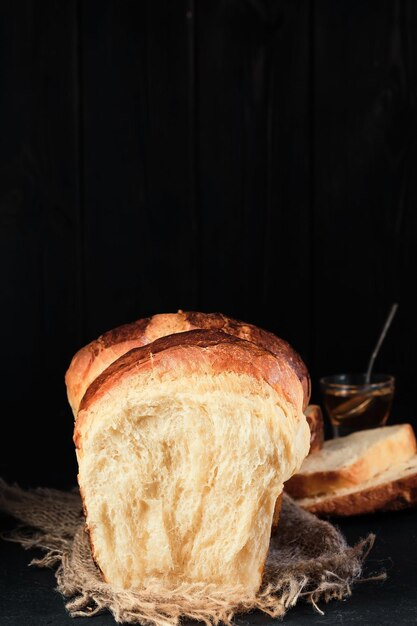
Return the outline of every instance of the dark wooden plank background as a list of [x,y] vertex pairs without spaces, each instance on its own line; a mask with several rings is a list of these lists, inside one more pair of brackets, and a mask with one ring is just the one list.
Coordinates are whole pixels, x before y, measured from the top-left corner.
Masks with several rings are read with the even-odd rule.
[[417,7],[414,0],[146,0],[108,1],[8,0],[0,4],[0,222],[2,285],[1,364],[3,429],[0,477],[35,484],[69,484],[75,481],[75,460],[71,438],[72,420],[65,396],[64,374],[74,351],[110,327],[151,313],[188,309],[223,312],[266,327],[290,341],[305,358],[313,377],[313,399],[319,400],[317,378],[330,372],[363,369],[391,302],[399,301],[399,310],[377,363],[377,369],[397,375],[396,420],[417,421],[414,406],[417,336],[415,292],[417,285]]

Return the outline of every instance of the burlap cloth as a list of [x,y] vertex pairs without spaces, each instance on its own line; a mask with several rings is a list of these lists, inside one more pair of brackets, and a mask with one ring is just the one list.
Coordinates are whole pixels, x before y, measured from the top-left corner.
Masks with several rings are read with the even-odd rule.
[[374,536],[370,534],[353,547],[349,547],[339,530],[332,525],[304,511],[289,497],[284,495],[278,530],[271,540],[261,588],[258,593],[244,596],[237,588],[223,589],[221,594],[209,585],[180,583],[176,589],[164,590],[157,586],[131,590],[117,589],[103,581],[92,558],[84,522],[79,493],[40,488],[27,491],[17,486],[10,486],[0,479],[0,508],[18,520],[21,524],[5,538],[19,543],[26,548],[38,547],[45,551],[43,558],[32,560],[31,564],[41,567],[56,567],[57,588],[67,600],[66,607],[71,616],[92,616],[107,608],[118,622],[149,624],[153,626],[174,626],[182,617],[203,621],[208,625],[222,622],[230,624],[234,615],[258,609],[273,617],[281,617],[302,598],[310,602],[321,612],[316,603],[334,598],[342,599],[350,595],[353,582],[361,580],[362,564],[374,542]]

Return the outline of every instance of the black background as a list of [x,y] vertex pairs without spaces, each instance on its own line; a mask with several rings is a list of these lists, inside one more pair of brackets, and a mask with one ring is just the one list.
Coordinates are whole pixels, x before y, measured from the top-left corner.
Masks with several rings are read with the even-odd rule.
[[22,484],[68,486],[75,483],[76,467],[72,438],[73,419],[66,400],[64,375],[74,351],[109,328],[153,313],[183,310],[219,311],[267,328],[291,342],[307,362],[313,381],[313,400],[319,400],[317,378],[328,373],[363,370],[392,301],[399,301],[398,312],[375,367],[397,376],[397,393],[393,419],[417,423],[414,407],[417,337],[416,277],[417,263],[417,3],[413,0],[186,0],[53,1],[9,0],[0,3],[0,192],[2,441],[0,476]]

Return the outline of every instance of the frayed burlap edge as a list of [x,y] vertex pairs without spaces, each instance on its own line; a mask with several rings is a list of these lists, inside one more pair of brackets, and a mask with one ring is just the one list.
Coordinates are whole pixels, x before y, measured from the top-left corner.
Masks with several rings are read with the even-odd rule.
[[[245,613],[258,609],[272,617],[282,617],[301,598],[309,602],[319,611],[318,603],[350,596],[353,583],[360,580],[363,562],[372,547],[375,537],[371,534],[353,547],[348,546],[340,532],[332,525],[304,511],[286,495],[283,500],[278,532],[272,536],[261,588],[257,594],[246,594],[239,587],[219,588],[203,583],[183,583],[174,588],[166,589],[156,580],[144,589],[132,590],[118,589],[103,581],[99,571],[92,558],[78,492],[65,492],[49,489],[24,490],[15,485],[11,486],[0,479],[0,508],[18,520],[22,525],[10,533],[5,539],[19,543],[25,548],[41,548],[46,554],[41,558],[32,560],[31,565],[55,568],[58,591],[67,599],[66,608],[72,617],[94,615],[106,609],[110,611],[117,622],[148,624],[154,626],[176,626],[182,617],[197,620],[212,626],[221,623],[231,626],[234,615]],[[382,580],[386,574],[381,574],[373,579]]]

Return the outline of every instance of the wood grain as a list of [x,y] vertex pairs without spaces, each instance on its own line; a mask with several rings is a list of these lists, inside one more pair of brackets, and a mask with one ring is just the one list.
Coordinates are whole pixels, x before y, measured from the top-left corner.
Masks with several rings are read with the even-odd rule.
[[[52,457],[58,482],[74,475],[70,414],[65,396],[64,372],[74,351],[111,327],[154,313],[187,310],[219,311],[261,326],[288,340],[304,357],[313,379],[313,402],[320,402],[319,377],[332,372],[364,369],[391,302],[398,301],[400,308],[374,366],[397,376],[397,391],[392,420],[417,422],[414,406],[414,377],[417,340],[415,284],[417,272],[417,117],[416,108],[417,8],[414,0],[341,0],[336,3],[329,0],[132,0],[7,2],[0,6],[0,156],[0,223],[2,282],[2,379],[7,390],[4,412],[10,416],[9,443],[1,460],[0,474],[11,479],[27,475],[20,460],[26,455],[34,483],[49,476],[50,461],[37,462],[48,432],[58,442]],[[51,397],[41,423],[28,418],[34,407],[45,407],[45,393]]]
[[[1,342],[2,346],[1,377],[4,387],[2,452],[0,473],[16,480],[28,475],[28,466],[38,480],[54,480],[54,475],[60,479],[75,468],[71,444],[71,427],[63,385],[62,374],[74,347],[81,341],[81,310],[77,248],[79,224],[77,149],[77,109],[74,88],[77,78],[76,7],[74,2],[61,3],[46,1],[41,5],[31,0],[25,0],[19,3],[5,2],[1,4],[0,25],[1,52],[0,57],[1,96],[0,101],[1,132],[0,153],[0,240],[2,300]],[[59,447],[46,445],[45,441],[62,441]],[[44,413],[46,396],[52,408]],[[42,416],[35,420],[34,412]]]

